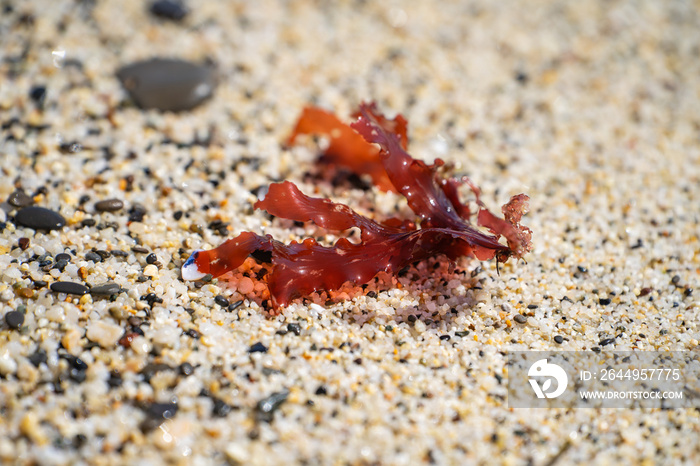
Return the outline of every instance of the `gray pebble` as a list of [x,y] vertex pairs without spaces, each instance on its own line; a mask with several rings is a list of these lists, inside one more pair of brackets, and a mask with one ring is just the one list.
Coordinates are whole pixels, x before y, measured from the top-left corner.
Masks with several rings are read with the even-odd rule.
[[15,216],[15,222],[19,225],[37,230],[53,230],[62,228],[66,223],[64,218],[57,212],[42,207],[30,206],[19,210]]
[[88,293],[88,288],[81,284],[73,282],[55,282],[50,285],[51,291],[58,293],[64,293],[76,295],[83,295]]
[[16,190],[8,197],[7,202],[11,205],[15,207],[25,207],[33,204],[33,199],[22,190]]
[[192,109],[211,96],[216,83],[213,68],[181,60],[156,58],[125,66],[117,71],[117,76],[138,106],[145,109],[154,108],[164,111],[178,111]]
[[121,288],[117,283],[112,282],[109,282],[90,288],[90,294],[100,296],[110,296],[119,292],[120,292]]
[[518,323],[521,324],[525,324],[527,321],[527,317],[526,317],[521,314],[517,314],[514,316],[514,320]]
[[24,322],[25,317],[23,313],[15,310],[5,313],[5,320],[8,326],[13,329],[19,329]]
[[94,252],[90,251],[89,252],[85,254],[85,259],[93,262],[96,263],[102,262],[102,256]]
[[266,398],[259,401],[256,406],[258,420],[266,422],[271,422],[273,419],[274,413],[287,399],[289,395],[289,391],[285,389],[284,391],[276,392]]
[[55,256],[55,260],[58,262],[59,261],[63,261],[70,262],[71,258],[71,255],[66,253],[60,253]]
[[94,207],[96,211],[101,212],[113,212],[123,209],[124,205],[123,201],[116,199],[109,199],[103,200],[95,203]]
[[188,11],[180,0],[157,0],[151,4],[150,11],[155,16],[175,21],[181,21],[188,13]]

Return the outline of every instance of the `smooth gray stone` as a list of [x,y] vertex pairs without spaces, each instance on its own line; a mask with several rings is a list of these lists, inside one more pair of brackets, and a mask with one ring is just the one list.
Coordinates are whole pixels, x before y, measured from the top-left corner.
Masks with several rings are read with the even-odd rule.
[[107,282],[107,283],[90,288],[90,294],[93,295],[109,296],[117,293],[121,290],[120,286],[116,283],[112,282]]
[[123,67],[117,71],[117,76],[138,106],[145,109],[153,108],[165,111],[179,111],[192,109],[211,96],[216,84],[215,74],[213,68],[177,59],[154,58],[150,60],[138,62]]
[[36,230],[52,230],[62,228],[66,223],[64,218],[57,212],[42,207],[32,206],[21,208],[15,215],[15,223],[25,227],[32,228]]
[[95,210],[99,212],[115,212],[122,209],[124,205],[123,201],[116,199],[106,199],[108,200],[103,200],[95,203]]
[[83,295],[88,293],[89,289],[85,286],[79,283],[71,282],[55,282],[50,285],[51,291],[58,293],[64,293],[76,295]]

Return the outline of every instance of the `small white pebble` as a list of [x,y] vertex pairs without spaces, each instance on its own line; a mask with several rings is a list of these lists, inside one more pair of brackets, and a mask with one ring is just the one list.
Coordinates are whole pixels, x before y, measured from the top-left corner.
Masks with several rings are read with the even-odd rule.
[[232,443],[227,446],[225,452],[227,457],[231,462],[236,463],[247,463],[250,457],[247,450],[244,446]]
[[80,349],[79,343],[81,336],[80,332],[77,329],[73,328],[65,332],[62,338],[61,342],[63,346],[69,353],[74,354]]
[[88,325],[86,335],[88,339],[97,343],[101,346],[106,348],[114,346],[118,341],[123,332],[121,326],[101,320],[97,321],[91,321]]
[[6,347],[0,355],[0,374],[5,376],[14,373],[17,369],[17,364],[13,357],[10,354]]
[[149,264],[144,268],[143,273],[145,276],[154,278],[158,277],[159,274],[157,266],[153,264]]

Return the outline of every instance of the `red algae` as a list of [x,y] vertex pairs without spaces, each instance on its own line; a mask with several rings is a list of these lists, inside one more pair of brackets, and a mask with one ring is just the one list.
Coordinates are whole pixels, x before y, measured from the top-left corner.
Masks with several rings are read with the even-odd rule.
[[[361,135],[331,113],[316,107],[305,107],[292,133],[287,142],[288,146],[294,144],[299,135],[320,135],[327,136],[329,145],[324,152],[324,156],[327,161],[346,168],[357,174],[366,174],[370,176],[374,185],[384,191],[396,191],[387,174],[378,156],[378,148],[364,139]],[[381,117],[382,124],[389,130],[400,135],[405,145],[407,141],[407,124],[405,119],[399,115],[393,120]]]
[[[210,251],[195,251],[182,267],[183,279],[197,279],[207,274],[217,277],[237,268],[249,257],[269,257],[269,272],[262,278],[267,281],[274,310],[290,303],[292,299],[320,290],[335,290],[347,282],[358,284],[367,283],[381,271],[394,274],[409,264],[441,254],[453,260],[461,256],[473,256],[480,260],[504,261],[511,257],[520,258],[531,249],[531,231],[519,223],[527,208],[528,196],[521,194],[514,196],[502,209],[505,219],[497,218],[481,203],[479,189],[468,179],[441,178],[436,171],[444,163],[438,159],[432,166],[412,158],[406,151],[408,142],[406,120],[399,116],[391,120],[379,114],[373,104],[362,104],[356,114],[357,121],[349,126],[323,110],[306,107],[293,133],[290,142],[299,134],[324,134],[332,138],[327,153],[334,154],[336,162],[365,174],[370,174],[378,187],[395,191],[406,197],[409,206],[420,219],[420,228],[410,219],[392,219],[380,223],[359,214],[346,205],[305,195],[290,181],[272,184],[266,196],[255,204],[256,208],[265,210],[274,216],[302,222],[311,222],[328,230],[341,231],[356,227],[361,231],[361,240],[356,244],[342,237],[332,247],[320,245],[312,237],[286,245],[270,237],[245,232]],[[484,233],[471,225],[472,211],[459,200],[458,187],[465,182],[475,195],[479,209],[476,215],[477,225],[487,228],[492,234]],[[507,245],[498,242],[504,236]]]

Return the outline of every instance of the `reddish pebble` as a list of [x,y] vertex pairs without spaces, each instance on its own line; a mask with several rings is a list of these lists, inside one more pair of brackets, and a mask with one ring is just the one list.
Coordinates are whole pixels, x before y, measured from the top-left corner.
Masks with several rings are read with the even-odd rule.
[[243,277],[238,283],[237,287],[240,294],[247,294],[252,292],[254,289],[254,285],[253,281],[249,278],[247,277]]
[[130,348],[131,344],[134,339],[134,338],[139,335],[135,333],[128,333],[124,335],[124,336],[120,338],[119,343],[122,346],[126,348]]
[[21,250],[26,250],[28,247],[30,243],[30,239],[27,237],[23,237],[18,240],[18,245]]

